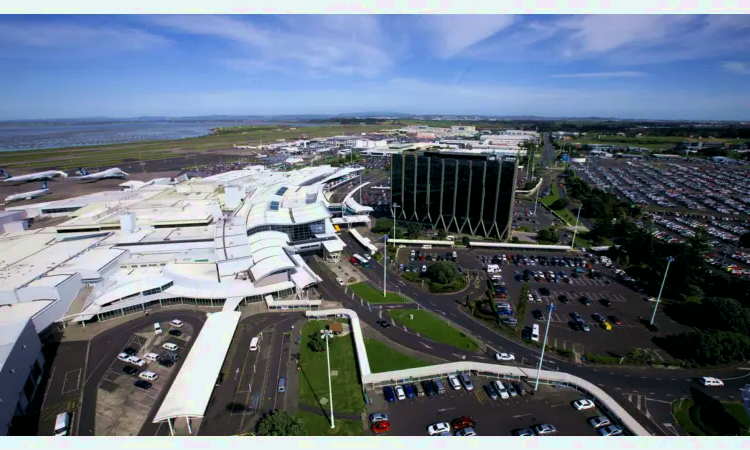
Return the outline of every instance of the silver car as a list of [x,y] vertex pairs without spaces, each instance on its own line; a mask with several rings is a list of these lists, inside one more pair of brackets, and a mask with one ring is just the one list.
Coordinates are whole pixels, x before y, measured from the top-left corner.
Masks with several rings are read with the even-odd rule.
[[378,412],[379,413],[375,413],[371,414],[370,419],[372,424],[383,421],[388,421],[389,419],[387,414]]

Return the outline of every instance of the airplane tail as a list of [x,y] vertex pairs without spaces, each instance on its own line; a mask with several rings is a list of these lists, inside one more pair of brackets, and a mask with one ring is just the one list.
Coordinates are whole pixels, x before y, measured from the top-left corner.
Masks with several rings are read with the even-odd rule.
[[83,168],[84,167],[79,167],[78,170],[80,174],[80,175],[85,176],[90,174],[88,170]]
[[47,181],[43,181],[42,184],[42,189],[48,189],[48,186]]
[[7,179],[12,177],[10,173],[3,169],[0,169],[0,177],[4,178],[2,179]]

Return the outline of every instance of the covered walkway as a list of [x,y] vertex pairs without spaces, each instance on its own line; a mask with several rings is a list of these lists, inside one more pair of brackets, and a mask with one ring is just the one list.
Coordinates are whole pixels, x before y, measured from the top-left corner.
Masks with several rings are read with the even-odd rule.
[[223,363],[240,319],[242,313],[231,311],[223,311],[209,315],[202,329],[153,420],[154,424],[167,420],[171,431],[174,436],[173,420],[184,417],[188,425],[188,429],[191,434],[190,418],[195,417],[202,418],[205,412]]

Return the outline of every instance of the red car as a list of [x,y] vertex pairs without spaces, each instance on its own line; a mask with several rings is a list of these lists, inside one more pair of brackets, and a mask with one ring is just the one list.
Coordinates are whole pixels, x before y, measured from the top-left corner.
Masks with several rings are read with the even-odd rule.
[[609,317],[611,322],[617,325],[621,325],[622,322],[621,321],[618,317],[614,316],[611,316]]
[[371,428],[374,433],[379,434],[384,433],[390,431],[390,425],[388,421],[380,421],[380,422],[373,423]]
[[473,418],[464,416],[455,419],[451,422],[451,426],[457,431],[463,429],[476,426],[476,422]]

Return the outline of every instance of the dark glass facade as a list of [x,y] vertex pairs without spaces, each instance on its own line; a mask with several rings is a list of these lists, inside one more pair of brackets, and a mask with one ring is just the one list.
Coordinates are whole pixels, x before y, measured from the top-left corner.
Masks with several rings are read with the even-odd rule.
[[444,154],[432,152],[397,155],[391,156],[391,186],[392,202],[399,206],[394,210],[399,221],[411,222],[461,233],[504,239],[509,235],[516,181],[517,161],[512,157],[497,157],[485,155],[453,154]]

